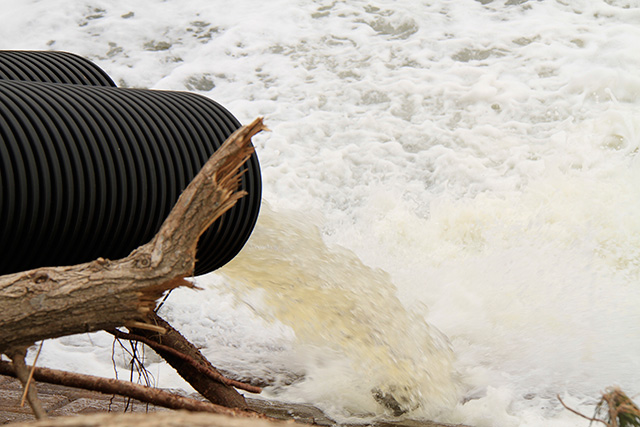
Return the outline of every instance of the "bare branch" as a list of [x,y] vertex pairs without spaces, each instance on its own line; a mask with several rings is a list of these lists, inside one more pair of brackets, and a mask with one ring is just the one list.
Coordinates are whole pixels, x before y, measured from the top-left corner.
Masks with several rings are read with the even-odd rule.
[[[172,409],[182,409],[197,412],[207,412],[231,415],[236,415],[243,412],[210,403],[188,398],[150,387],[140,385],[125,381],[110,379],[87,375],[72,373],[47,368],[35,367],[34,372],[34,379],[37,381],[77,388],[96,391],[107,394],[115,394],[128,397],[155,405]],[[17,373],[11,363],[0,361],[0,374],[16,377]]]
[[[219,373],[194,345],[167,322],[155,313],[148,313],[148,321],[166,330],[163,335],[146,329],[131,329],[130,331],[134,334],[161,345],[154,350],[168,363],[196,390],[204,397],[213,403],[225,406],[243,409],[247,408],[247,403],[243,396],[236,391],[232,385],[212,379],[210,375],[203,375],[201,371],[202,366],[222,377]],[[195,365],[183,357],[174,355],[176,351],[196,361],[198,365]],[[170,347],[172,351],[165,351],[165,347]]]
[[589,417],[567,406],[560,397],[558,394],[557,397],[560,402],[564,408],[575,414],[592,422],[596,421],[605,424],[605,426],[609,426],[609,424],[602,420],[601,419]]
[[261,393],[262,389],[258,387],[238,381],[230,379],[219,373],[207,367],[193,358],[173,348],[156,342],[148,338],[139,335],[127,333],[115,329],[105,331],[119,338],[134,341],[138,341],[147,345],[151,348],[159,352],[163,352],[168,353],[192,365],[198,371],[214,380],[229,386],[235,387],[253,393]]

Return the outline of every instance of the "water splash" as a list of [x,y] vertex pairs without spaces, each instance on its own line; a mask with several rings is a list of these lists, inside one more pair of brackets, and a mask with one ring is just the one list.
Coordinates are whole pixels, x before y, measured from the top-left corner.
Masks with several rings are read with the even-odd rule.
[[[385,272],[367,267],[353,253],[342,248],[326,246],[318,229],[300,214],[277,213],[264,206],[257,226],[250,240],[239,256],[219,271],[232,282],[232,288],[244,292],[261,288],[266,308],[260,315],[277,319],[294,330],[301,348],[315,347],[325,354],[341,354],[350,361],[351,390],[344,390],[345,395],[354,394],[355,382],[367,395],[368,403],[365,407],[376,412],[397,415],[414,410],[431,415],[455,403],[457,391],[452,365],[453,355],[446,338],[417,314],[408,312],[395,295],[396,289]],[[349,408],[341,409],[350,413]]]

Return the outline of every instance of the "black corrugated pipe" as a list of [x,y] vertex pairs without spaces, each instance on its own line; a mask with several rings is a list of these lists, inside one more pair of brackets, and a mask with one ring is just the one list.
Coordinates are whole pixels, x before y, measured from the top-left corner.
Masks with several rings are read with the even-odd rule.
[[[79,85],[0,80],[0,275],[44,266],[71,265],[101,257],[115,259],[128,255],[134,248],[149,241],[159,228],[182,191],[212,154],[240,124],[227,110],[211,99],[193,93]],[[254,153],[244,166],[241,189],[249,192],[203,234],[198,245],[196,275],[215,270],[229,261],[239,252],[251,233],[257,219],[261,198],[261,179],[258,159]]]
[[86,85],[115,87],[115,84],[105,71],[89,60],[72,53],[59,51],[13,50],[0,50],[0,80],[13,80]]

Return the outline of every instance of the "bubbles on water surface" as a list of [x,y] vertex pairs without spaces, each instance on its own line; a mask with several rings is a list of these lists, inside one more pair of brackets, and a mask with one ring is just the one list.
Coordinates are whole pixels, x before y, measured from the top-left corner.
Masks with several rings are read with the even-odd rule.
[[[315,404],[334,414],[362,416],[396,412],[423,403],[411,416],[457,403],[452,365],[465,376],[467,400],[441,419],[477,426],[579,425],[572,414],[562,415],[554,394],[570,394],[565,401],[588,408],[588,397],[618,380],[637,388],[638,320],[636,312],[640,225],[638,221],[638,109],[637,0],[571,1],[472,0],[415,2],[329,1],[304,2],[239,0],[222,8],[216,1],[115,2],[98,4],[61,1],[55,10],[38,1],[13,2],[0,29],[5,48],[67,49],[97,61],[122,86],[201,91],[229,108],[243,123],[263,114],[273,132],[255,139],[265,178],[265,197],[278,209],[279,227],[267,213],[245,255],[227,274],[244,304],[233,308],[220,288],[174,301],[176,324],[183,326],[214,361],[221,353],[231,371],[280,379],[277,396]],[[283,209],[322,213],[324,222],[285,213]],[[453,359],[447,343],[424,319],[446,333],[457,355]],[[108,355],[84,367],[90,372],[106,360],[104,371],[111,372]],[[389,273],[369,269],[358,258]],[[322,236],[309,223],[322,224]],[[258,322],[249,321],[253,312],[261,314]],[[323,241],[352,249],[352,254]]]

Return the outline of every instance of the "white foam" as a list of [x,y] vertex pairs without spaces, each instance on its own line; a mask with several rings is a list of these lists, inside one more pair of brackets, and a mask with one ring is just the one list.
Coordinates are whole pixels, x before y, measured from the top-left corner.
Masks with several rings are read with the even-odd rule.
[[[244,123],[262,114],[273,132],[255,137],[264,179],[264,197],[285,222],[297,212],[307,216],[305,230],[319,227],[323,238],[314,241],[320,251],[348,248],[367,266],[385,271],[407,319],[414,319],[419,331],[441,330],[448,336],[455,354],[453,370],[460,375],[461,401],[441,400],[439,419],[476,425],[578,426],[581,420],[560,407],[555,395],[589,414],[601,389],[619,383],[631,396],[639,392],[640,319],[634,303],[638,300],[639,178],[640,114],[637,43],[640,38],[640,4],[636,0],[578,1],[401,1],[353,2],[253,1],[132,2],[95,0],[40,2],[31,0],[7,4],[0,20],[0,48],[56,49],[73,51],[97,61],[120,85],[198,91],[225,105]],[[318,404],[336,416],[383,414],[384,408],[372,402],[369,385],[350,379],[349,361],[357,354],[349,345],[331,346],[331,327],[311,346],[317,325],[301,331],[270,289],[226,292],[224,279],[217,274],[201,279],[208,289],[197,296],[185,290],[170,299],[166,314],[219,365],[247,376],[254,372],[278,384],[269,393]],[[48,365],[106,374],[112,373],[109,339],[76,337],[45,344],[44,359]],[[158,361],[151,361],[162,384],[185,386]],[[278,229],[260,222],[257,237]],[[310,240],[303,236],[288,236],[294,246]],[[304,374],[304,381],[287,385]]]

